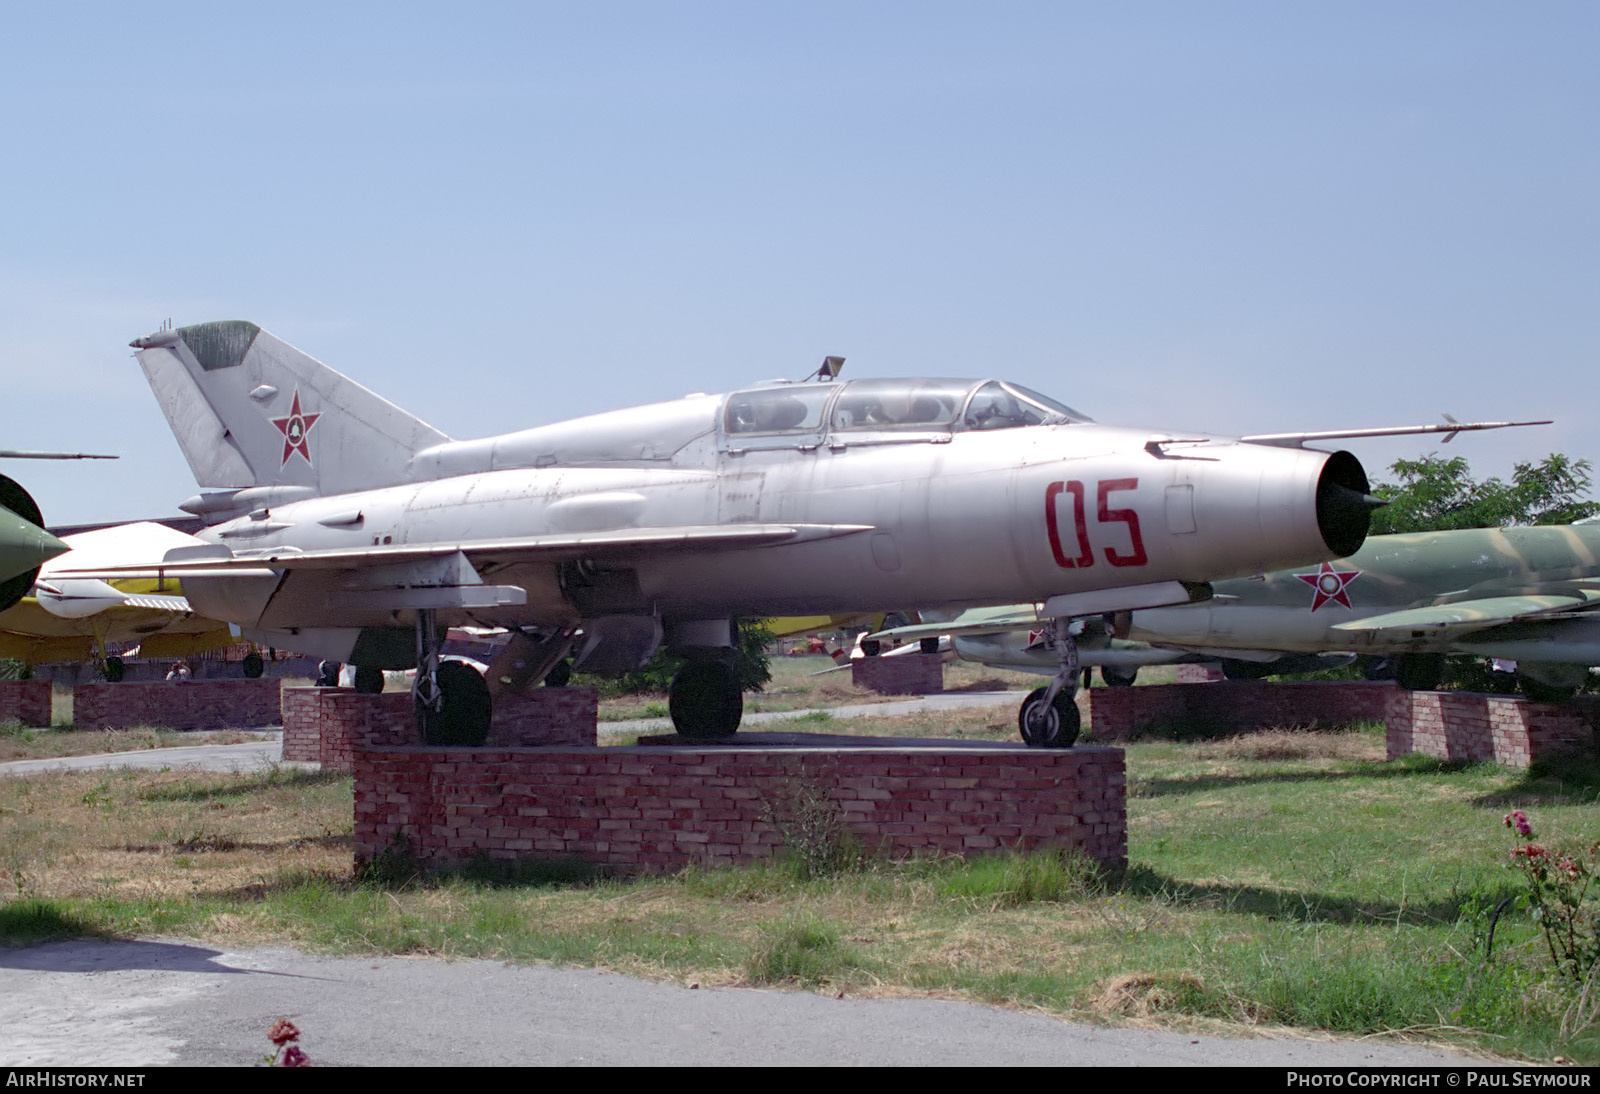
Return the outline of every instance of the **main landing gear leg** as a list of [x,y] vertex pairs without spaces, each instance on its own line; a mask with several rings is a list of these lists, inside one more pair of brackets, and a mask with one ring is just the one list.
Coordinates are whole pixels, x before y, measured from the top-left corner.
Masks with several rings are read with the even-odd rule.
[[1079,666],[1076,642],[1070,631],[1070,619],[1062,617],[1053,621],[1051,643],[1058,656],[1059,668],[1049,685],[1035,690],[1024,700],[1019,711],[1019,727],[1023,739],[1030,747],[1068,748],[1076,741],[1080,728],[1080,716],[1075,703]]
[[481,746],[486,741],[490,725],[491,701],[486,681],[475,669],[461,661],[440,661],[440,646],[435,610],[418,610],[417,621],[418,667],[412,695],[424,742],[429,745]]

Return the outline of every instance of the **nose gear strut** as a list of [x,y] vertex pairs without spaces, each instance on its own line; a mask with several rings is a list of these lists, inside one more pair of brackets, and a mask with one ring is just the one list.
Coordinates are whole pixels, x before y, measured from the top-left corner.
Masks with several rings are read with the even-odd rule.
[[1072,620],[1068,617],[1056,617],[1047,640],[1058,656],[1059,670],[1047,686],[1032,691],[1020,706],[1018,722],[1023,740],[1031,747],[1068,748],[1077,740],[1080,728],[1080,717],[1075,701],[1079,671],[1079,661],[1076,641],[1070,630]]

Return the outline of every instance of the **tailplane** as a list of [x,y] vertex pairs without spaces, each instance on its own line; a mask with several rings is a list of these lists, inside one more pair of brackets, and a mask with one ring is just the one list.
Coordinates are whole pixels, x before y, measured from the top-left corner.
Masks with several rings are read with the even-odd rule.
[[248,321],[220,321],[163,331],[132,341],[140,363],[199,484],[212,487],[301,486],[320,494],[332,494],[404,482],[411,457],[420,450],[447,441],[449,437]]

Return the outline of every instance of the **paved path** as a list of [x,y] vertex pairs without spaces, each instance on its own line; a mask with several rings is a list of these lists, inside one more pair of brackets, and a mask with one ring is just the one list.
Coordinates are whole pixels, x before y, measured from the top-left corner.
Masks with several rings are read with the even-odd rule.
[[1069,1024],[1036,1014],[937,1000],[835,998],[810,993],[736,989],[696,990],[593,970],[392,957],[327,958],[281,949],[223,951],[173,940],[69,941],[0,953],[0,1066],[248,1066],[272,1048],[265,1035],[276,1018],[293,1020],[312,1063],[326,1066],[521,1065],[969,1065],[1198,1065],[1466,1067],[1476,1062],[1463,1054],[1376,1040],[1246,1039]]
[[24,775],[48,771],[87,770],[127,767],[158,770],[164,768],[191,768],[200,770],[242,772],[269,767],[281,761],[282,745],[280,732],[267,735],[261,740],[228,745],[200,745],[0,763],[0,775]]
[[[191,746],[0,763],[0,776],[67,770],[88,770],[127,767],[158,770],[164,767],[236,772],[262,769],[281,762],[281,732],[268,735],[266,739],[231,745]],[[1025,692],[954,692],[917,699],[829,708],[825,711],[837,719],[870,716],[901,716],[931,711],[1001,705],[1018,706]],[[663,718],[600,723],[598,731],[601,738],[671,730],[670,719]],[[768,725],[803,717],[809,710],[748,714],[743,721],[745,726]]]

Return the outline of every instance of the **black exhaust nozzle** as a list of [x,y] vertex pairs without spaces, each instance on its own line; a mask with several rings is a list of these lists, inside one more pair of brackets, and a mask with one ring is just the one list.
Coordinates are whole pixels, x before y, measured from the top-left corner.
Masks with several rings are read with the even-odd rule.
[[1349,452],[1339,451],[1330,455],[1323,467],[1318,483],[1316,509],[1319,529],[1324,542],[1336,557],[1343,558],[1355,553],[1362,545],[1370,528],[1372,510],[1387,503],[1369,494],[1369,482],[1358,459]]

